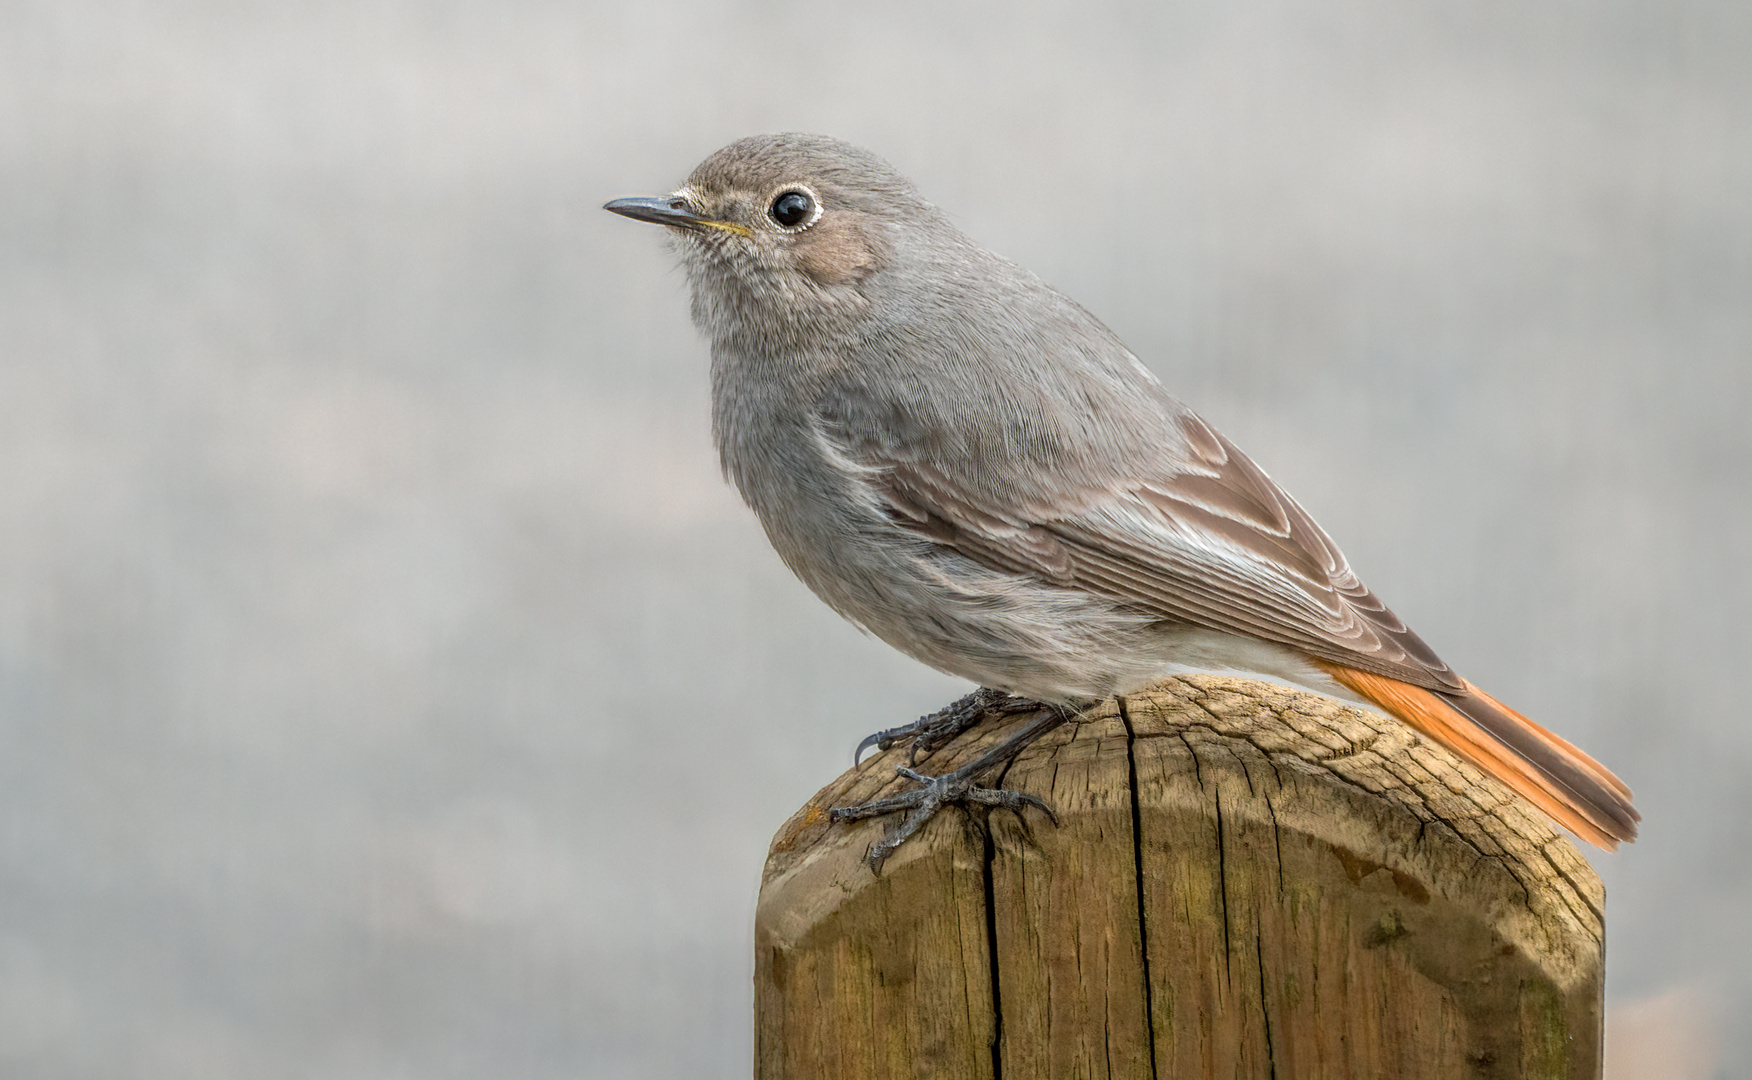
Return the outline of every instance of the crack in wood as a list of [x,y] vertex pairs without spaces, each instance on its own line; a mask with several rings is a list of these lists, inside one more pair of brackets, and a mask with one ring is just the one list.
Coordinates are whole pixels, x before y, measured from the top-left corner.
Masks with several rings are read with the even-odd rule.
[[1151,1078],[1157,1078],[1157,1052],[1155,1022],[1154,986],[1150,957],[1141,807],[1136,757],[1136,733],[1130,718],[1129,707],[1125,697],[1116,698],[1117,709],[1126,733],[1126,747],[1130,802],[1139,945],[1144,993],[1144,1006],[1148,1056]]
[[992,1021],[989,1033],[991,1080],[1002,1080],[1003,1015],[993,865],[996,854],[996,848],[988,822],[982,831],[984,842],[982,876],[983,880],[986,941],[992,1012]]
[[1264,1033],[1266,1058],[1270,1071],[1271,1080],[1277,1080],[1277,1056],[1272,1034],[1271,1009],[1267,993],[1263,939],[1261,927],[1256,922],[1256,952],[1259,977],[1259,1000]]

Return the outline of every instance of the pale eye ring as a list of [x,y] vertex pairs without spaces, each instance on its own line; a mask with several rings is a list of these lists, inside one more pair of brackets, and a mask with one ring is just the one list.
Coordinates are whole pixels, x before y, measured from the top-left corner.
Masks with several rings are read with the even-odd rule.
[[779,193],[769,206],[768,215],[780,228],[795,229],[808,225],[817,214],[817,203],[808,191],[792,188]]

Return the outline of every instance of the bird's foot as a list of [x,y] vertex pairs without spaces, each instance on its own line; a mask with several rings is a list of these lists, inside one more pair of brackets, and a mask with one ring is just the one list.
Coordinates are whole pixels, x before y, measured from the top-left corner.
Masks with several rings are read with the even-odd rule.
[[[829,813],[835,821],[848,822],[904,812],[904,817],[889,826],[882,839],[871,845],[865,857],[873,872],[879,873],[887,858],[945,805],[959,803],[1008,808],[1019,815],[1030,805],[1042,811],[1056,826],[1057,818],[1049,805],[1037,796],[1014,791],[976,786],[974,780],[1000,765],[1008,763],[1042,735],[1070,719],[1072,711],[1063,707],[1027,702],[1028,708],[1042,711],[1040,715],[1007,740],[961,768],[933,778],[903,766],[896,769],[897,774],[922,785],[915,790],[853,806],[832,808]],[[959,708],[980,694],[976,693],[957,702],[944,712]],[[973,721],[965,723],[960,730],[965,730],[984,713],[976,709]],[[922,724],[942,713],[921,719]]]
[[921,754],[929,754],[980,722],[988,714],[1007,715],[1040,709],[1040,703],[1023,698],[1013,697],[1002,691],[983,687],[933,713],[920,717],[917,721],[875,733],[865,738],[854,751],[854,764],[858,762],[865,751],[873,747],[880,751],[885,751],[910,739],[909,764],[915,764]]

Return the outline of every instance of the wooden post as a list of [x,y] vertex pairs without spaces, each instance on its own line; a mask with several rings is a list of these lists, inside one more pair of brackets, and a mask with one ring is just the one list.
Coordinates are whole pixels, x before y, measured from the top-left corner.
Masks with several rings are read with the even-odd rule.
[[[824,811],[902,789],[893,772],[904,750],[876,756],[823,790],[778,833],[768,858],[756,918],[756,1077],[760,1080],[1174,1078],[1342,1078],[1599,1078],[1602,1063],[1603,887],[1573,845],[1516,797],[1395,721],[1274,684],[1192,675],[1097,707],[1035,745],[1010,768],[1003,785],[1048,799],[1062,822],[949,809],[897,852],[878,877],[860,860],[885,823],[832,824]],[[935,774],[970,759],[1028,716],[976,728],[920,765]]]

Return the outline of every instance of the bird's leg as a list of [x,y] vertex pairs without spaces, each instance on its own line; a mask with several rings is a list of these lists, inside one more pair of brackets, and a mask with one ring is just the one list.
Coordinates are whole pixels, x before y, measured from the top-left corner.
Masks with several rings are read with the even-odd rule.
[[[1042,799],[1025,793],[976,786],[974,780],[997,766],[1010,762],[1038,738],[1072,718],[1074,711],[1063,706],[1030,703],[1029,707],[1041,710],[1040,715],[1005,741],[964,766],[941,776],[929,777],[906,767],[897,767],[897,773],[922,785],[920,789],[858,805],[831,809],[830,814],[836,821],[852,821],[904,811],[906,816],[889,827],[882,840],[872,844],[865,856],[873,871],[879,873],[885,860],[947,803],[976,803],[1007,808],[1020,814],[1029,805],[1043,811],[1056,826],[1058,818]],[[968,702],[966,697],[950,709]]]
[[854,751],[854,764],[871,746],[883,752],[908,739],[912,740],[908,764],[916,763],[921,753],[929,754],[977,724],[988,712],[1006,715],[1038,709],[1041,704],[1024,698],[1012,697],[1003,691],[982,687],[933,713],[920,717],[917,721],[875,733],[865,738]]

